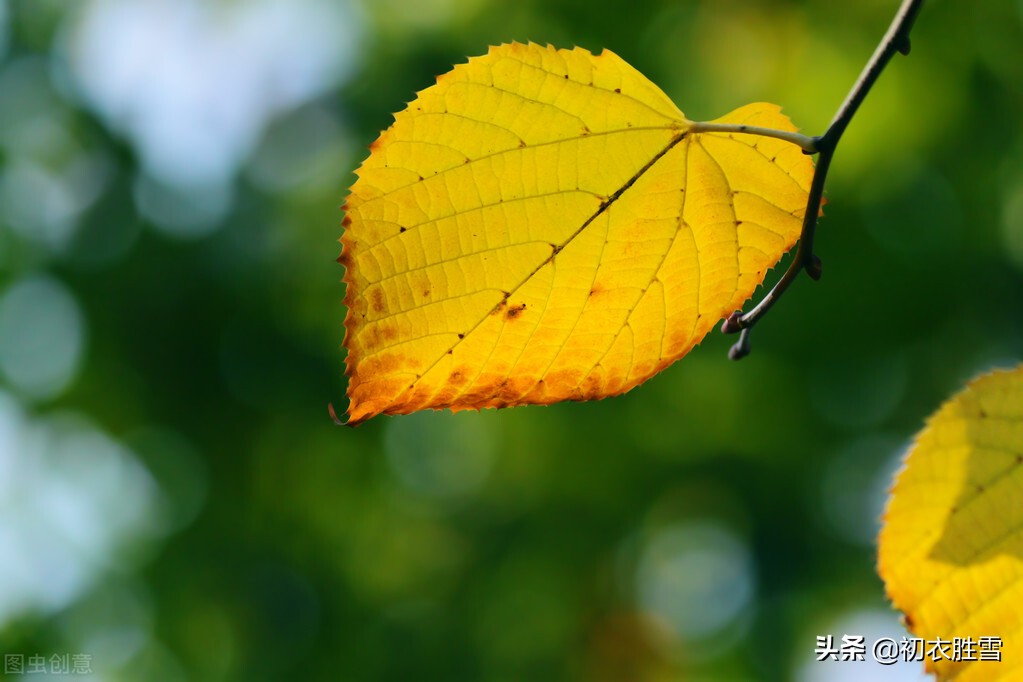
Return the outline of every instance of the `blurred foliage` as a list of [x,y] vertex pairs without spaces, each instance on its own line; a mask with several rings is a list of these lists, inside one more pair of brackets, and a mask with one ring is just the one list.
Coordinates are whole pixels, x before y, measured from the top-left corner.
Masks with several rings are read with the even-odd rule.
[[[612,49],[658,84],[692,119],[710,119],[752,100],[777,101],[805,132],[821,133],[890,20],[898,2],[616,0],[599,6],[580,0],[360,0],[226,0],[209,4],[182,0],[13,0],[0,4],[0,567],[0,653],[88,652],[96,679],[593,680],[831,680],[835,669],[814,664],[814,636],[874,622],[901,635],[874,571],[875,520],[903,447],[927,414],[971,375],[1023,355],[1023,128],[1023,3],[997,0],[927,3],[914,31],[912,55],[895,59],[850,127],[837,153],[816,248],[825,263],[822,282],[800,281],[754,333],[752,357],[735,364],[725,358],[731,340],[715,334],[682,362],[624,397],[588,404],[376,419],[355,430],[334,427],[325,406],[343,400],[339,207],[367,146],[417,90],[486,45],[514,40]],[[151,27],[128,37],[110,17]],[[247,23],[251,7],[270,8]]]

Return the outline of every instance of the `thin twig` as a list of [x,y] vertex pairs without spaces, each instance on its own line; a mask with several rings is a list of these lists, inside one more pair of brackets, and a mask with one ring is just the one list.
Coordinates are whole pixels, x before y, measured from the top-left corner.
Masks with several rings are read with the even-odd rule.
[[729,356],[737,360],[750,352],[749,338],[750,330],[776,302],[804,269],[815,281],[821,275],[821,262],[813,250],[815,231],[822,201],[825,181],[838,142],[873,85],[896,52],[908,54],[910,50],[910,32],[924,0],[903,0],[888,30],[839,109],[823,136],[809,138],[811,145],[799,140],[790,140],[802,147],[805,153],[819,153],[810,190],[798,245],[794,258],[783,275],[759,303],[746,313],[735,313],[723,322],[722,331],[726,333],[741,332],[739,340],[731,348]]

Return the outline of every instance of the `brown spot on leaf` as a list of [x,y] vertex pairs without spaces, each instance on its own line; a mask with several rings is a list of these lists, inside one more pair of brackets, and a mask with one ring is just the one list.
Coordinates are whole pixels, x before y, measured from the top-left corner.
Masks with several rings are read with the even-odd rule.
[[608,396],[619,395],[627,390],[627,378],[623,373],[605,377],[603,392],[598,398]]
[[621,88],[615,88],[614,91],[616,93],[621,93]]
[[402,225],[399,229],[399,233],[403,233],[406,232],[406,228],[403,226]]
[[518,378],[508,378],[500,382],[494,395],[494,401],[496,405],[505,405],[517,403],[526,392],[534,386],[533,380],[523,377]]
[[478,378],[473,383],[474,388],[463,394],[455,401],[453,406],[461,408],[468,408],[479,409],[485,407],[490,407],[497,406],[494,402],[493,397],[499,389],[501,384],[491,375]]
[[343,219],[342,220],[342,225],[343,227],[347,227],[351,225],[352,220],[350,215],[345,215]]
[[372,291],[371,298],[371,302],[373,310],[380,313],[384,312],[386,309],[386,301],[382,289],[378,288]]
[[526,308],[526,303],[521,304],[516,306],[508,306],[505,313],[507,320],[516,319]]
[[602,394],[602,377],[598,372],[593,372],[587,376],[580,386],[581,397],[584,399],[590,399],[598,397]]
[[389,325],[371,324],[368,329],[369,340],[371,345],[382,345],[396,338],[398,333],[397,328]]
[[383,376],[401,371],[409,366],[408,358],[399,354],[390,352],[383,352],[366,357],[358,366],[358,373],[365,377]]

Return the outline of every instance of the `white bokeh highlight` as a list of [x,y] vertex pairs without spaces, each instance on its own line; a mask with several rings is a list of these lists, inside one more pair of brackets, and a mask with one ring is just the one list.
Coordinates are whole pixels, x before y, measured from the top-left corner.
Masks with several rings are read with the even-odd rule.
[[125,447],[78,418],[40,420],[31,418],[11,396],[0,392],[0,629],[11,620],[25,613],[51,613],[66,607],[83,594],[103,574],[118,567],[118,549],[127,542],[148,535],[155,526],[154,501],[158,491],[151,477]]
[[755,582],[753,558],[747,545],[725,526],[712,521],[692,521],[671,525],[655,531],[642,548],[635,576],[635,588],[638,607],[661,622],[674,637],[683,641],[697,641],[707,644],[712,640],[719,639],[723,631],[737,622],[738,618],[751,604],[755,594]]
[[[203,188],[208,195],[232,183],[241,165],[258,144],[268,123],[278,116],[313,99],[343,82],[354,68],[361,28],[360,16],[349,2],[324,0],[92,0],[84,5],[66,33],[66,52],[72,79],[86,102],[115,130],[126,137],[138,152],[143,172],[175,194]],[[172,231],[184,225],[196,234],[195,221],[164,221],[159,213],[149,217]],[[201,216],[207,225],[223,215]]]
[[36,275],[19,280],[0,293],[0,378],[29,400],[44,400],[58,396],[71,384],[79,369],[84,350],[86,333],[84,317],[71,291],[58,280],[46,275]]
[[5,161],[0,166],[0,230],[8,228],[22,240],[34,246],[41,246],[51,253],[62,254],[66,252],[79,226],[82,214],[96,202],[106,188],[111,176],[112,165],[105,153],[91,146],[89,136],[73,132],[72,113],[50,82],[51,66],[49,60],[37,55],[18,57],[0,66],[0,150]]

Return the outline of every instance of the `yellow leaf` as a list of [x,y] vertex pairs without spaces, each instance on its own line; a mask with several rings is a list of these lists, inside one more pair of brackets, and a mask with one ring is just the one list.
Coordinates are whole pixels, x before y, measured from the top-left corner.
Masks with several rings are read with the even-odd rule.
[[[797,146],[773,138],[688,131],[691,124],[663,92],[615,54],[508,43],[456,67],[418,95],[372,146],[347,199],[340,262],[345,265],[349,423],[356,424],[379,413],[400,414],[427,408],[480,408],[594,399],[626,392],[685,355],[722,317],[743,306],[765,274],[797,240],[813,170],[811,161]],[[742,107],[718,121],[794,131],[791,122],[769,103]]]
[[[956,679],[961,682],[1023,679],[1023,443],[1023,365],[1011,371],[997,371],[978,379],[942,406],[919,435],[891,492],[879,541],[879,571],[893,604],[904,613],[907,625],[916,636],[930,642],[940,638],[948,643],[949,656],[927,657],[927,667],[942,680]],[[953,639],[974,643],[972,656],[979,659],[981,637],[1001,638],[1000,663],[991,660],[953,661]],[[995,645],[984,656],[994,657]]]

